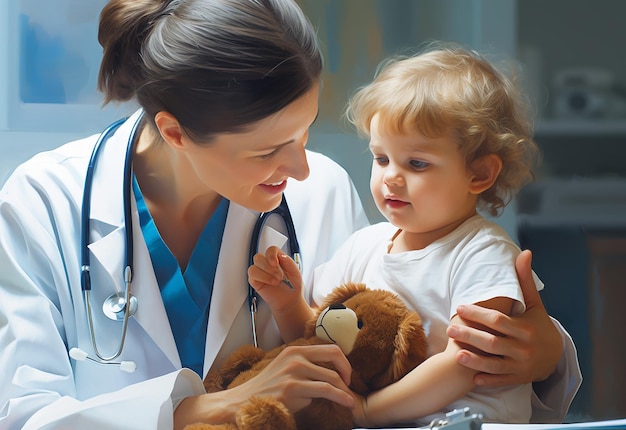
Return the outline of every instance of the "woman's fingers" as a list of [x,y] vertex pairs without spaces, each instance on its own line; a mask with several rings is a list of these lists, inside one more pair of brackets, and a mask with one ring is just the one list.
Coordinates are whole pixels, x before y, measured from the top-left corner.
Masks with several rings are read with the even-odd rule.
[[538,307],[544,310],[544,306],[532,275],[532,269],[531,265],[532,261],[532,252],[524,249],[516,259],[515,265],[518,278],[522,291],[527,310]]
[[315,365],[315,370],[322,374],[327,378],[321,379],[327,382],[335,383],[337,375],[340,377],[343,383],[343,388],[347,388],[350,382],[352,369],[349,362],[339,347],[335,345],[327,344],[329,345],[317,345],[309,347],[288,347],[282,352],[286,355],[291,354],[302,354],[311,364],[316,363],[330,363],[335,370],[329,369]]
[[516,367],[519,362],[512,360],[507,357],[495,356],[490,357],[477,354],[467,350],[462,350],[457,353],[457,359],[459,363],[467,367],[478,371],[479,372],[474,379],[475,383],[480,386],[501,386],[526,383],[527,382],[523,376],[523,372]]
[[[345,356],[336,345],[316,345],[314,346],[294,346],[285,348],[261,373],[247,383],[250,391],[256,395],[270,395],[276,397],[294,412],[308,405],[313,398],[324,398],[351,408],[354,404],[354,399],[348,387],[351,371],[350,365]],[[335,370],[315,363],[329,363]]]
[[526,304],[526,310],[522,315],[509,316],[493,310],[474,305],[465,305],[458,308],[457,313],[464,323],[452,325],[447,329],[448,336],[463,345],[464,349],[457,354],[457,359],[460,364],[480,372],[475,379],[477,384],[490,386],[525,383],[545,379],[553,372],[562,354],[562,347],[560,334],[545,309],[536,288],[531,269],[531,252],[523,251],[516,260],[516,269]]

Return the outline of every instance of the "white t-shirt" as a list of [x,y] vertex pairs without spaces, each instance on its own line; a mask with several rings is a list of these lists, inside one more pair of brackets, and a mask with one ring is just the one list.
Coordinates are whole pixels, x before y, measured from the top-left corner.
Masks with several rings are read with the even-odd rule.
[[[429,343],[427,356],[431,356],[444,350],[448,341],[446,330],[459,305],[479,302],[498,297],[507,297],[514,300],[513,314],[522,314],[525,308],[523,298],[515,270],[515,259],[520,251],[518,247],[499,226],[477,215],[464,223],[451,233],[423,249],[393,254],[387,252],[397,228],[386,222],[367,227],[353,234],[330,261],[318,267],[314,273],[314,284],[309,297],[317,304],[336,286],[346,282],[364,282],[369,288],[390,290],[399,295],[409,307],[420,312]],[[482,413],[484,421],[513,423],[528,422],[531,415],[531,384],[502,388],[488,388],[478,387],[461,399],[447,406],[441,413],[457,408],[469,406],[473,413]],[[418,425],[429,424],[435,416],[429,416],[419,420]]]

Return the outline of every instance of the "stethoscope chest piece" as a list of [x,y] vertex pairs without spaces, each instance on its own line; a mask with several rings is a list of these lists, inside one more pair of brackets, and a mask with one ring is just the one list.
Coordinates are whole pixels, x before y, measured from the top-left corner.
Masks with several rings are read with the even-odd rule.
[[[114,293],[108,297],[107,297],[102,306],[102,309],[105,315],[110,319],[116,321],[123,321],[125,317],[126,303],[126,299],[124,293]],[[135,314],[138,306],[136,297],[131,295],[130,300],[129,317]]]

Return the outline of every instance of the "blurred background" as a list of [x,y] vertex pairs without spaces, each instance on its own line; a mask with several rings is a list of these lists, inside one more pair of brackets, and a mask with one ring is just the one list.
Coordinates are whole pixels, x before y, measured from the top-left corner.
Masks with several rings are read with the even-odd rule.
[[[544,155],[536,182],[528,186],[497,220],[521,246],[534,252],[533,267],[547,286],[542,295],[548,311],[570,331],[577,345],[584,381],[568,416],[568,421],[626,418],[626,325],[620,317],[626,298],[626,61],[624,56],[626,3],[620,0],[356,0],[297,0],[315,25],[322,41],[326,64],[319,119],[311,131],[310,148],[328,154],[347,169],[354,181],[372,222],[382,221],[369,194],[370,157],[366,141],[359,139],[342,117],[347,98],[360,86],[371,80],[379,62],[389,55],[414,53],[425,43],[436,40],[455,41],[480,51],[497,63],[516,68],[535,109],[535,137]],[[96,38],[98,13],[107,0],[3,0],[0,4],[0,184],[17,165],[35,153],[88,134],[99,133],[108,123],[135,110],[134,104],[102,108],[95,86],[101,50]]]

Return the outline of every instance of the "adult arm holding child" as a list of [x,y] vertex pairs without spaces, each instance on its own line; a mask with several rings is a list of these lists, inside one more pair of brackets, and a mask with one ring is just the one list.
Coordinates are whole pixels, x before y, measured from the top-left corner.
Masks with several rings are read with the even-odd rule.
[[[500,386],[545,380],[553,373],[563,353],[563,348],[559,331],[546,312],[535,285],[531,270],[531,252],[527,250],[521,253],[516,261],[516,269],[527,307],[525,313],[516,318],[475,305],[464,305],[457,309],[460,318],[467,323],[463,324],[452,323],[448,331],[450,337],[461,343],[472,346],[483,353],[473,352],[467,349],[462,349],[457,356],[458,362],[477,371],[476,385]],[[477,325],[488,328],[491,332],[471,327]]]
[[[456,354],[462,349],[455,341],[443,339],[444,347],[399,381],[365,398],[356,395],[355,424],[361,426],[388,425],[416,420],[438,412],[462,397],[474,388],[474,377],[476,371],[456,363]],[[303,299],[294,294],[281,284],[283,273],[289,272],[291,262],[280,257],[281,253],[276,249],[268,249],[265,255],[258,255],[255,259],[255,264],[249,270],[249,278],[251,283],[271,306],[279,310],[275,313],[287,318],[276,317],[282,331],[285,327],[291,329],[296,325],[302,324],[303,319],[297,319],[297,313],[282,312],[287,309],[295,309],[304,303]],[[480,306],[487,306],[500,312],[510,314],[513,300],[509,298],[496,297],[479,302]],[[322,281],[323,285],[337,285],[347,280],[329,274],[332,280],[325,276]],[[301,288],[297,270],[291,280],[295,288]],[[337,265],[330,266],[330,272],[337,274],[336,268],[343,265],[341,258]],[[453,322],[460,324],[464,324],[457,316],[453,316]]]
[[[547,314],[539,296],[532,275],[530,251],[524,251],[516,258],[516,270],[527,306],[524,314],[512,316],[497,307],[475,304],[463,305],[459,314],[452,319],[448,334],[457,329],[443,354],[454,353],[458,363],[468,368],[466,373],[459,371],[464,375],[472,375],[476,386],[506,385],[507,379],[510,384],[531,382],[561,359],[561,365],[567,362],[560,342],[552,343],[551,327],[557,332],[557,340],[561,339],[560,331]],[[250,282],[271,306],[276,307],[276,318],[285,341],[292,340],[302,334],[303,321],[309,318],[312,311],[301,296],[302,283],[295,263],[277,248],[269,248],[266,255],[258,254],[255,258],[255,264],[249,268]],[[575,393],[580,380],[580,375],[574,359],[574,368],[567,371],[557,371],[544,382],[533,384],[533,422],[554,422],[562,420]],[[355,414],[361,413],[360,423],[371,422],[363,414],[361,399],[357,397],[357,407]],[[287,277],[295,288],[295,294],[281,283],[283,275]],[[467,355],[471,360],[466,362],[461,358]],[[390,391],[401,390],[401,385],[397,388],[389,388]],[[574,381],[574,385],[564,383],[570,379]],[[481,323],[485,329],[475,327]],[[544,396],[551,402],[544,402]],[[432,386],[429,393],[434,394]],[[297,311],[291,314],[287,310]],[[563,330],[563,336],[569,338]]]
[[[582,381],[582,375],[578,364],[575,346],[571,338],[559,322],[550,317],[543,304],[533,278],[531,265],[532,255],[531,251],[525,250],[516,258],[516,270],[526,305],[526,310],[522,315],[508,316],[493,310],[474,305],[465,305],[457,309],[459,317],[472,325],[452,323],[447,332],[450,337],[458,342],[472,347],[475,351],[464,348],[457,355],[457,362],[477,371],[474,382],[479,386],[499,386],[533,382],[533,414],[530,422],[541,423],[562,422],[571,403]],[[489,328],[491,332],[475,327],[477,325]]]

